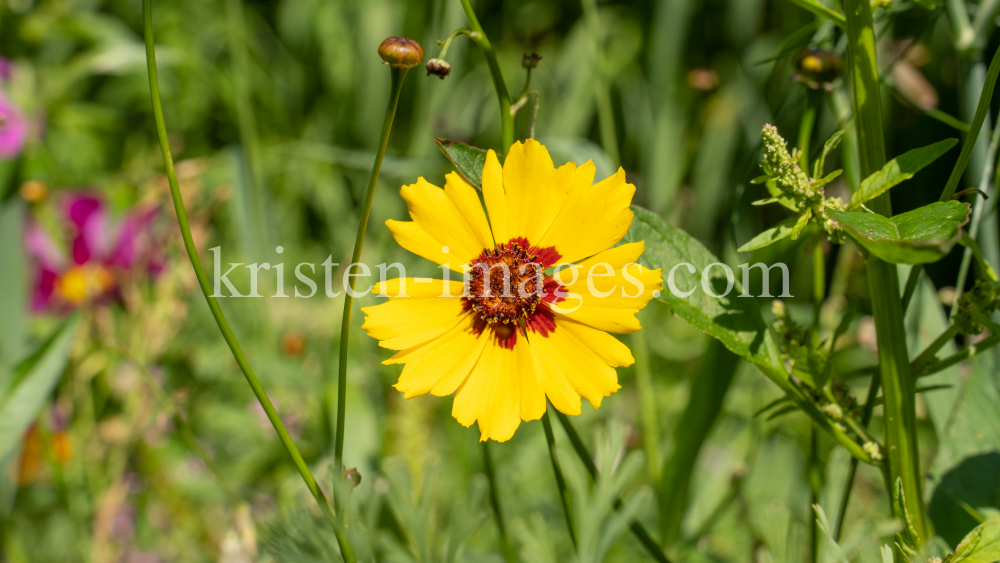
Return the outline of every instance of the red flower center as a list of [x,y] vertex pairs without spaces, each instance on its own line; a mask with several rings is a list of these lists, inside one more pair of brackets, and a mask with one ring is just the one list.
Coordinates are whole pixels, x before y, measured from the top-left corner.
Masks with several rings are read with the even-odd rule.
[[527,320],[535,311],[542,299],[544,288],[544,266],[540,263],[538,254],[530,254],[517,242],[499,243],[495,249],[484,249],[478,258],[472,262],[468,296],[464,298],[465,306],[475,312],[477,316],[491,326],[499,324],[510,325]]

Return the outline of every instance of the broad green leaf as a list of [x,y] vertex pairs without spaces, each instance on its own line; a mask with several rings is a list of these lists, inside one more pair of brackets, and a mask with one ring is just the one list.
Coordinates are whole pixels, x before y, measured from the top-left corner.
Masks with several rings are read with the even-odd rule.
[[435,137],[435,141],[442,152],[452,163],[459,174],[469,183],[478,189],[482,190],[482,171],[485,165],[487,150],[478,148],[456,141]]
[[858,190],[853,195],[848,206],[848,210],[857,210],[860,205],[877,197],[896,185],[910,178],[917,172],[947,152],[957,143],[957,139],[948,139],[920,148],[911,150],[885,164],[882,169],[863,180]]
[[945,256],[961,237],[961,227],[968,222],[971,209],[968,203],[953,201],[933,203],[915,210],[888,218],[878,214],[862,211],[830,211],[831,215],[844,231],[869,252],[889,263],[918,264],[935,262]]
[[954,547],[981,522],[971,512],[986,514],[1000,510],[1000,419],[997,415],[997,406],[1000,402],[1000,363],[994,350],[975,356],[965,386],[952,410],[945,432],[940,434],[938,451],[931,469],[931,482],[934,487],[931,494],[928,513],[937,533]]
[[77,314],[68,319],[32,354],[16,367],[7,386],[0,394],[0,460],[17,445],[24,433],[36,418],[62,374],[67,362],[72,344],[80,321]]
[[945,560],[949,563],[993,563],[1000,560],[1000,517],[995,517],[984,522],[971,531],[956,547],[954,555]]
[[781,222],[776,226],[761,233],[739,248],[737,252],[748,252],[769,246],[774,243],[791,235],[796,219],[794,218]]
[[798,213],[801,210],[793,199],[783,195],[773,180],[769,180],[765,182],[765,186],[772,197],[776,199],[783,206]]
[[[767,355],[767,345],[774,345],[755,299],[751,297],[739,297],[741,290],[736,283],[724,297],[714,297],[704,290],[702,283],[703,273],[709,265],[721,263],[701,243],[686,233],[671,226],[658,216],[642,208],[632,206],[635,216],[627,237],[628,241],[645,241],[645,251],[641,259],[649,268],[663,268],[664,286],[658,299],[670,305],[677,315],[699,329],[718,339],[730,350],[768,371],[778,371],[778,366],[773,366]],[[704,276],[705,284],[716,295],[722,295],[730,283],[722,266],[716,265]],[[677,293],[693,292],[687,297],[676,296],[670,285],[671,274]],[[741,273],[738,269],[733,275],[733,281]],[[693,273],[683,262],[692,265]]]

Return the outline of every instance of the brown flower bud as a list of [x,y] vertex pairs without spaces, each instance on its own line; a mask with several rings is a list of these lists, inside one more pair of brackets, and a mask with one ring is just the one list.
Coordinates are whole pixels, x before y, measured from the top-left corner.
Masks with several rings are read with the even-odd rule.
[[843,70],[844,62],[842,57],[835,52],[816,49],[803,49],[798,52],[793,60],[793,64],[799,79],[814,88],[821,84],[830,83],[838,77]]
[[542,58],[541,56],[534,52],[530,54],[524,54],[522,60],[522,67],[526,69],[532,69],[536,68],[538,63]]
[[20,196],[26,201],[30,203],[38,203],[45,199],[47,192],[45,184],[37,180],[28,180],[21,185],[19,189]]
[[346,467],[343,471],[343,475],[348,482],[354,487],[356,487],[360,484],[361,480],[361,475],[359,471],[355,468],[346,469]]
[[427,61],[426,67],[428,76],[433,75],[437,76],[442,80],[451,73],[451,69],[450,64],[444,60],[435,58]]
[[378,53],[385,63],[395,68],[408,69],[416,66],[422,63],[424,56],[424,52],[419,43],[412,39],[401,37],[390,37],[381,43],[378,50]]

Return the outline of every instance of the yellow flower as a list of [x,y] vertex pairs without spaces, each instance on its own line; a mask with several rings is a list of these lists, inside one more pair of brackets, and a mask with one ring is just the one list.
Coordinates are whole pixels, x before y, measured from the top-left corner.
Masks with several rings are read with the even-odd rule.
[[428,393],[443,397],[455,393],[452,414],[465,427],[478,421],[482,440],[508,441],[522,421],[538,420],[546,410],[546,397],[561,413],[579,415],[582,396],[595,407],[619,388],[615,367],[631,365],[634,360],[628,348],[607,332],[630,333],[641,329],[635,315],[662,286],[660,270],[650,270],[635,263],[645,248],[643,241],[612,247],[624,237],[634,218],[629,206],[635,190],[621,171],[594,185],[595,166],[590,161],[578,167],[572,162],[556,169],[545,147],[532,139],[513,145],[502,167],[493,151],[488,152],[481,182],[488,219],[475,190],[455,173],[448,174],[443,190],[422,179],[401,188],[412,222],[386,221],[397,242],[406,249],[464,275],[466,281],[419,278],[394,279],[378,285],[372,291],[391,298],[386,303],[362,309],[367,314],[363,328],[384,347],[399,351],[383,364],[405,364],[396,387],[407,399]]

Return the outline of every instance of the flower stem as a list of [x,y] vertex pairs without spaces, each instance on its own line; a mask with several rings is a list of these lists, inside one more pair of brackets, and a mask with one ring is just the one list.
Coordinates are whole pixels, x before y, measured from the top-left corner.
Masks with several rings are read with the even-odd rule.
[[170,150],[159,91],[152,21],[152,0],[143,0],[144,28],[147,66],[153,112],[172,199],[184,245],[196,275],[200,288],[206,299],[212,314],[238,365],[277,433],[282,443],[310,492],[333,527],[344,559],[349,563],[355,562],[355,556],[340,528],[330,501],[320,489],[301,454],[289,435],[267,395],[250,366],[217,301],[213,296],[208,277],[200,260],[191,233]]
[[[361,212],[360,220],[351,263],[348,267],[348,272],[352,271],[359,262],[376,186],[381,166],[386,150],[390,132],[407,69],[403,68],[390,67],[391,74],[390,97],[384,120],[376,156],[369,179]],[[339,470],[343,463],[343,449],[346,415],[347,359],[354,290],[356,283],[356,277],[347,275],[349,288],[345,288],[345,301],[340,335],[339,352],[337,410],[335,441],[334,447],[336,464]]]
[[640,402],[640,409],[643,437],[643,445],[646,453],[648,469],[652,485],[657,488],[660,482],[661,466],[661,458],[659,448],[660,442],[655,390],[653,388],[648,345],[644,333],[640,331],[632,335],[632,349],[635,360],[635,370]]
[[[575,451],[593,479],[596,480],[598,472],[593,460],[586,447],[566,415],[553,408]],[[660,563],[671,563],[666,556],[663,549],[649,533],[642,524],[634,520],[630,525],[630,529],[637,539],[652,557]],[[617,511],[622,505],[621,498],[616,498],[614,502],[614,507]]]
[[484,466],[489,484],[489,500],[497,523],[497,527],[500,540],[501,551],[505,560],[509,563],[516,561],[516,555],[507,535],[505,523],[502,513],[502,510],[497,492],[495,473],[493,465],[488,441],[481,442]]
[[[889,484],[901,479],[919,544],[923,544],[927,534],[916,434],[915,385],[911,376],[896,265],[868,256],[867,275],[879,346],[879,366],[885,400],[884,405],[886,431],[885,442],[888,458]],[[879,171],[885,162],[885,153],[875,39],[870,2],[866,0],[844,0],[847,25],[848,55],[856,127],[859,141],[859,158],[862,178]],[[888,194],[884,194],[871,202],[871,210],[886,216],[892,215]]]
[[547,442],[551,463],[559,492],[560,499],[564,514],[568,530],[574,549],[577,549],[578,545],[572,515],[567,496],[566,484],[558,461],[555,439],[547,409],[542,416],[542,421],[545,435]]
[[[842,531],[844,521],[852,490],[859,461],[857,458],[852,458],[850,468],[845,483],[839,507],[836,526],[834,533],[834,540],[839,541]],[[865,427],[867,427],[872,417],[880,384],[879,372],[876,370],[872,376],[865,403],[863,410],[861,424]]]
[[472,32],[469,36],[481,50],[486,60],[497,95],[500,109],[502,140],[502,153],[506,154],[514,141],[514,122],[511,110],[511,97],[505,82],[494,50],[489,40],[483,30],[471,6],[470,0],[461,0],[462,5]]

